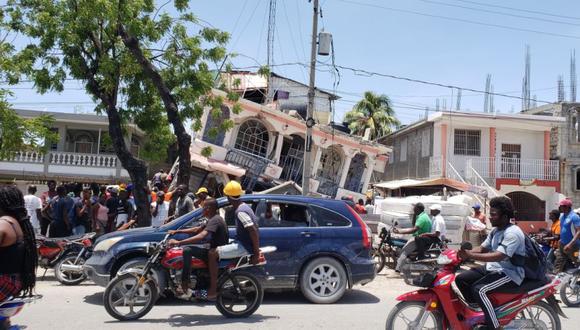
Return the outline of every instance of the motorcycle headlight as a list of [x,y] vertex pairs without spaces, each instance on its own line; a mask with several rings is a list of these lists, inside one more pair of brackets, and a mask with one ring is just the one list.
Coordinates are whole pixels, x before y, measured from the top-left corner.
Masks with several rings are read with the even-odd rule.
[[100,242],[95,246],[94,251],[101,251],[105,252],[109,250],[112,246],[124,238],[122,237],[116,237],[112,238],[106,239]]

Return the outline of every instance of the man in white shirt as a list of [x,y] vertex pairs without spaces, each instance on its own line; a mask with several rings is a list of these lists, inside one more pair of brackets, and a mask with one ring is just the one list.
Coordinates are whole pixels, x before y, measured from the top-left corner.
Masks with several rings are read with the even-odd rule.
[[33,228],[36,235],[40,235],[40,220],[42,217],[41,213],[42,205],[41,199],[35,195],[37,191],[36,185],[30,185],[28,188],[28,194],[24,196],[25,206],[29,218],[31,222]]
[[446,225],[444,219],[440,213],[441,213],[442,206],[439,204],[435,204],[430,207],[430,213],[432,217],[432,232],[428,234],[424,234],[425,236],[429,236],[440,239],[441,241],[445,240],[446,236]]
[[168,217],[169,206],[169,202],[165,201],[165,195],[163,191],[159,191],[157,194],[157,200],[151,203],[151,212],[152,218],[151,223],[153,227],[158,227],[164,224],[165,221]]

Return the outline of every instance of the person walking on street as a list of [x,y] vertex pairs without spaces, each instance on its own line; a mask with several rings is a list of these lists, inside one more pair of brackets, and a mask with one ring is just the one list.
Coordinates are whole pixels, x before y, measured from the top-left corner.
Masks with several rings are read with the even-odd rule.
[[169,206],[169,202],[165,201],[165,195],[163,191],[159,191],[156,196],[156,200],[151,203],[151,212],[152,218],[151,223],[153,227],[158,227],[164,224],[165,221],[168,217]]
[[180,217],[194,210],[194,202],[188,195],[187,197],[188,187],[183,184],[177,187],[173,194],[173,198],[177,198],[175,205],[175,209],[174,214],[167,219],[167,222],[171,221]]
[[48,228],[52,220],[52,212],[50,208],[50,205],[53,198],[57,197],[56,186],[56,181],[50,179],[47,183],[48,191],[43,192],[41,195],[42,208],[41,212],[42,216],[40,220],[41,231],[41,235],[48,236]]
[[356,204],[354,208],[357,213],[360,214],[367,214],[367,211],[365,207],[363,199],[359,199],[357,204]]
[[572,201],[569,199],[560,200],[559,211],[561,212],[560,219],[560,240],[558,250],[555,251],[556,261],[555,259],[554,269],[557,274],[564,271],[568,262],[571,262],[574,257],[574,253],[580,249],[577,244],[580,237],[580,218],[572,209]]
[[42,218],[42,202],[39,197],[35,196],[37,189],[35,185],[30,185],[28,188],[28,194],[24,196],[24,201],[26,210],[31,223],[34,230],[35,235],[40,235],[41,231],[41,226],[40,222]]
[[[1,303],[14,296],[23,296],[32,295],[36,280],[36,272],[38,259],[34,231],[30,222],[27,218],[27,214],[22,193],[14,186],[1,186],[0,191],[0,303]],[[1,329],[10,329],[10,320],[6,319],[0,326]]]
[[73,226],[72,230],[74,235],[78,235],[86,233],[87,228],[90,224],[90,212],[92,207],[91,198],[91,190],[87,188],[82,191],[82,199],[76,202],[74,210],[75,214],[75,217],[73,222]]
[[52,212],[53,221],[50,223],[49,237],[63,237],[70,236],[72,231],[71,222],[71,215],[73,215],[74,204],[73,199],[67,196],[66,189],[63,185],[57,186],[57,197],[53,199],[50,205]]

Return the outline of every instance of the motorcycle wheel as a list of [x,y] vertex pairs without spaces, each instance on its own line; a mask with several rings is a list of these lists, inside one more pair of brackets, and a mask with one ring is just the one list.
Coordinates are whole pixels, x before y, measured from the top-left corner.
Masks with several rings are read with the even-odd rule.
[[375,273],[377,274],[381,272],[385,266],[386,259],[384,254],[379,250],[377,249],[373,249],[372,254],[372,258],[375,263]]
[[399,254],[396,249],[392,248],[390,248],[383,252],[383,254],[385,257],[385,265],[387,268],[394,269],[396,268],[396,264],[399,256]]
[[560,290],[560,297],[562,301],[566,306],[571,307],[580,307],[580,274],[577,274],[572,277],[565,283],[562,284]]
[[79,266],[85,264],[85,259],[81,257],[79,260],[78,264],[74,264],[77,257],[77,254],[69,254],[63,258],[60,262],[58,262],[54,269],[56,278],[61,284],[70,286],[74,285],[78,285],[86,279],[86,275],[82,272],[78,273],[79,272],[63,271],[63,265],[77,265]]
[[[421,314],[425,309],[425,302],[415,301],[404,301],[397,304],[391,311],[386,322],[386,330],[413,329],[417,329],[417,323],[419,322]],[[443,330],[442,318],[439,312],[436,311],[432,312],[428,312],[427,319],[422,329],[430,329]]]
[[[254,275],[247,273],[234,273],[229,276],[222,276],[218,283],[218,294],[216,302],[216,307],[221,314],[228,318],[245,318],[251,316],[260,306],[263,299],[263,289],[259,281]],[[239,284],[239,292],[232,280],[233,279]]]
[[[115,277],[108,285],[105,291],[103,299],[105,308],[108,314],[120,321],[136,320],[147,314],[153,307],[158,297],[158,288],[153,280],[146,280],[143,284],[138,287],[139,278],[137,275],[128,273]],[[136,290],[132,297],[131,296],[133,290]],[[140,307],[136,311],[135,307]]]
[[[521,312],[514,320],[531,320],[533,319],[536,323],[540,322],[543,324],[537,324],[541,329],[554,330],[562,330],[561,323],[559,316],[555,310],[549,304],[544,301],[539,301],[533,305],[529,306]],[[548,317],[541,317],[543,313]],[[549,327],[546,323],[547,320],[549,323]],[[510,323],[506,326],[509,327]]]

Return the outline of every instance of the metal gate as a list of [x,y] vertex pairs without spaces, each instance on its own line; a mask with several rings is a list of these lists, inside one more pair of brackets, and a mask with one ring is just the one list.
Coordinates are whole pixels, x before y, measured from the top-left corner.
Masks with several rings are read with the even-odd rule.
[[264,172],[266,168],[272,161],[266,158],[261,157],[247,152],[235,149],[231,149],[226,155],[226,161],[242,167],[246,169],[246,173],[242,179],[241,185],[247,190],[253,191],[257,181],[260,176]]
[[514,206],[515,211],[515,217],[516,221],[545,221],[545,201],[543,201],[534,195],[523,191],[514,192],[508,193],[505,195],[510,198]]
[[303,183],[302,182],[303,169],[304,147],[304,139],[298,136],[293,136],[292,142],[291,142],[286,151],[284,147],[283,150],[280,163],[283,169],[280,178],[282,180],[289,181],[293,181],[299,184]]

